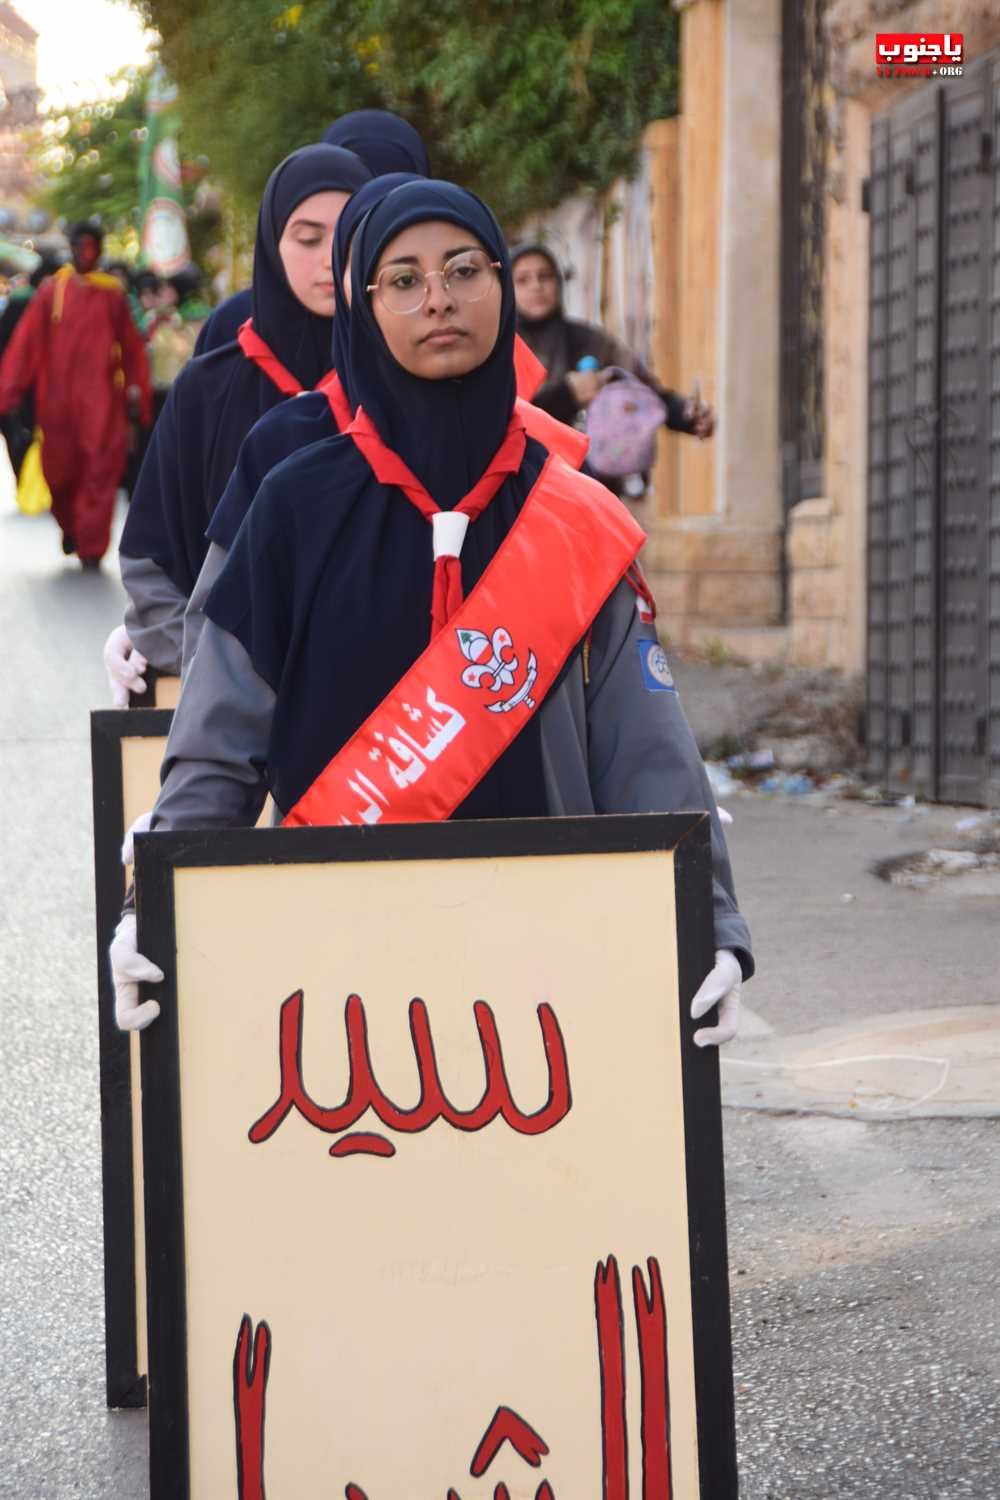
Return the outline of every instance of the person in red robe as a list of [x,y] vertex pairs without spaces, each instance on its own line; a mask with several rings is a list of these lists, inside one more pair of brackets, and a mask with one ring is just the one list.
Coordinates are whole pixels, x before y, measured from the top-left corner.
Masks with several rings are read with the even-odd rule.
[[42,467],[52,495],[52,512],[62,531],[64,553],[77,553],[84,568],[97,568],[108,547],[116,492],[126,464],[129,404],[136,408],[142,425],[150,425],[152,405],[147,356],[119,280],[96,269],[104,240],[100,225],[87,222],[74,226],[70,236],[72,261],[43,284],[21,320],[0,364],[0,416],[15,409],[29,390],[34,391],[36,420],[43,433]]

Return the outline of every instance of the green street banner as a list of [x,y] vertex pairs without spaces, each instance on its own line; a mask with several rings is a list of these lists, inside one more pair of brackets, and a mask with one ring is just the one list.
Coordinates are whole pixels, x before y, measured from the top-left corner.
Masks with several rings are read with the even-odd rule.
[[151,76],[147,105],[147,131],[140,168],[141,192],[141,241],[143,262],[159,275],[168,276],[176,273],[190,262],[186,216],[183,204],[181,163],[178,145],[180,120],[177,88],[158,65]]

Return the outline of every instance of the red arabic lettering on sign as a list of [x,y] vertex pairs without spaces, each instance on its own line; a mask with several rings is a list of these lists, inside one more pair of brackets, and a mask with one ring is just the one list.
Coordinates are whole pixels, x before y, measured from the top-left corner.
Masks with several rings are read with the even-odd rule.
[[964,42],[962,33],[877,33],[875,41],[875,63],[879,76],[934,76],[961,71],[964,60]]
[[595,1279],[595,1296],[602,1402],[601,1420],[602,1430],[603,1478],[603,1500],[628,1500],[628,1446],[625,1398],[625,1363],[624,1322],[619,1274],[614,1256],[607,1263],[598,1263]]
[[[672,1500],[669,1430],[669,1393],[666,1310],[658,1259],[648,1259],[649,1293],[640,1267],[633,1267],[632,1279],[641,1379],[641,1444],[643,1485],[642,1500]],[[626,1414],[625,1328],[620,1279],[616,1258],[597,1264],[595,1292],[602,1399],[603,1500],[629,1500],[628,1440]]]
[[[642,1500],[672,1500],[669,1430],[669,1390],[666,1311],[659,1261],[654,1257],[647,1260],[648,1288],[641,1267],[632,1267],[632,1282],[641,1382]],[[617,1260],[612,1256],[596,1265],[595,1300],[601,1391],[601,1427],[604,1500],[629,1500],[628,1438],[625,1411],[625,1321]],[[265,1500],[264,1475],[265,1396],[271,1361],[271,1334],[267,1322],[259,1323],[254,1336],[250,1316],[244,1314],[237,1337],[233,1371],[239,1500]],[[482,1478],[508,1446],[512,1455],[532,1468],[539,1468],[550,1449],[538,1431],[509,1406],[497,1407],[471,1459],[469,1474],[474,1478]],[[353,1481],[345,1486],[345,1500],[370,1500],[366,1492]],[[543,1479],[536,1490],[535,1500],[557,1500],[550,1483]],[[510,1500],[506,1482],[497,1482],[492,1500]],[[445,1500],[462,1500],[459,1490],[450,1487]]]
[[538,1467],[543,1456],[549,1453],[548,1445],[534,1429],[509,1407],[501,1406],[496,1411],[473,1458],[470,1469],[472,1476],[478,1478],[483,1476],[491,1465],[505,1442],[509,1443],[522,1459],[531,1466]]
[[655,1257],[647,1261],[649,1288],[647,1292],[640,1267],[633,1267],[632,1273],[634,1306],[639,1345],[642,1392],[641,1411],[641,1436],[643,1459],[643,1500],[670,1500],[672,1489],[669,1438],[669,1385],[665,1302],[659,1265]]
[[268,1324],[262,1320],[253,1334],[250,1316],[244,1314],[238,1333],[233,1365],[235,1408],[238,1492],[239,1500],[265,1500],[263,1467],[264,1461],[265,1398],[271,1356],[271,1336]]
[[[500,1119],[517,1134],[535,1137],[556,1127],[571,1110],[572,1100],[566,1048],[555,1012],[546,1002],[536,1007],[548,1068],[549,1089],[546,1103],[532,1114],[522,1110],[514,1103],[494,1012],[484,1000],[475,1001],[473,1009],[484,1065],[486,1087],[477,1105],[463,1111],[450,1102],[441,1083],[427,1008],[423,1000],[414,997],[409,1006],[409,1024],[420,1087],[418,1102],[409,1108],[395,1104],[379,1086],[372,1065],[364,1003],[356,993],[347,998],[345,1013],[349,1074],[348,1092],[342,1103],[331,1107],[318,1105],[306,1089],[303,1076],[304,993],[299,989],[282,1003],[279,1024],[279,1093],[276,1102],[257,1119],[248,1132],[252,1144],[267,1142],[294,1108],[312,1126],[328,1135],[350,1130],[370,1111],[389,1130],[405,1134],[421,1133],[439,1119],[459,1131],[476,1132]],[[351,1132],[331,1146],[328,1153],[335,1159],[357,1154],[390,1158],[396,1147],[383,1136],[370,1132]]]

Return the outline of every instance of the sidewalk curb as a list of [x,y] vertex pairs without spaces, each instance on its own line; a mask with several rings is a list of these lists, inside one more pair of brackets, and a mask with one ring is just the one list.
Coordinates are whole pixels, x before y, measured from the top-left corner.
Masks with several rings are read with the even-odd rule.
[[931,1118],[1000,1118],[1000,1005],[984,1005],[894,1013],[857,1023],[794,1036],[764,1038],[742,1044],[737,1053],[722,1056],[723,1107],[794,1115],[820,1114],[879,1123]]

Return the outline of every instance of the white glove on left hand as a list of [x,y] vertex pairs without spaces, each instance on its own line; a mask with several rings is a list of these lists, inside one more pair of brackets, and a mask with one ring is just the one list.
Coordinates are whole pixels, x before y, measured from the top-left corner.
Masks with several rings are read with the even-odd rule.
[[691,1004],[691,1017],[700,1020],[715,1004],[719,1006],[717,1026],[702,1028],[695,1032],[693,1040],[700,1047],[712,1045],[720,1046],[734,1039],[738,1031],[741,1001],[742,969],[732,950],[724,949],[715,951],[715,966],[703,982]]
[[134,838],[135,834],[149,831],[152,817],[152,811],[138,816],[126,832],[121,849],[121,862],[123,866],[131,866],[134,862]]
[[103,658],[111,688],[113,705],[117,708],[128,708],[130,692],[141,693],[146,692],[146,683],[142,676],[148,664],[144,656],[134,649],[124,624],[111,631],[103,649]]
[[115,1019],[120,1030],[141,1030],[153,1022],[160,1014],[160,1005],[154,999],[139,1003],[139,986],[141,982],[156,983],[162,982],[165,976],[158,967],[137,951],[136,915],[128,912],[121,920],[109,949],[109,956],[115,992]]

